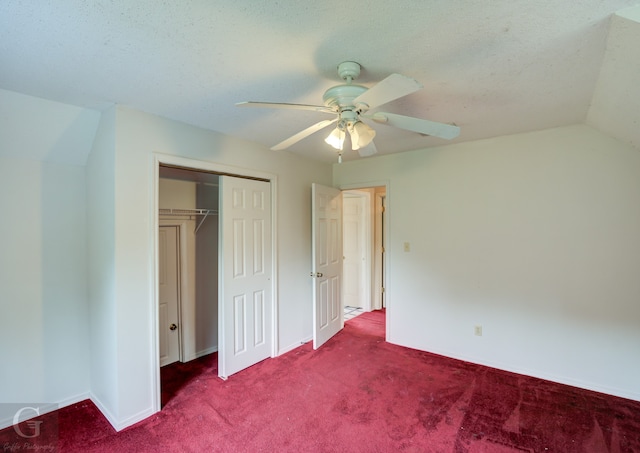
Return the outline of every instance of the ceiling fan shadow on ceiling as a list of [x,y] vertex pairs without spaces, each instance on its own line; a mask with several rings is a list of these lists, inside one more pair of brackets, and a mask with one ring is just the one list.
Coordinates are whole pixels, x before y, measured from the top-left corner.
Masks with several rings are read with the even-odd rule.
[[318,122],[279,143],[270,149],[275,150],[282,150],[335,123],[336,126],[324,141],[338,152],[338,162],[342,162],[342,153],[346,136],[349,135],[352,149],[358,151],[361,157],[371,156],[377,152],[374,142],[376,131],[362,120],[366,119],[375,123],[384,124],[398,128],[445,139],[453,139],[459,135],[460,130],[458,126],[385,112],[367,113],[373,109],[419,90],[424,87],[414,79],[398,74],[392,74],[370,88],[352,83],[360,75],[361,67],[357,62],[347,61],[338,65],[338,74],[346,83],[329,88],[323,95],[323,105],[259,102],[250,101],[237,103],[237,107],[253,107],[310,110],[335,115],[335,118]]

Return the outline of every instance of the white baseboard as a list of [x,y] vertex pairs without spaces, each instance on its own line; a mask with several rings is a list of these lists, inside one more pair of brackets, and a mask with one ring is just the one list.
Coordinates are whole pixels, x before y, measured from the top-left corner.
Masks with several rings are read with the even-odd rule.
[[312,336],[304,339],[299,342],[294,343],[286,347],[282,348],[279,350],[277,355],[279,356],[286,353],[291,351],[312,340]]
[[204,356],[207,355],[214,353],[218,351],[218,347],[216,346],[202,350],[197,352],[196,351],[195,358],[199,358]]
[[[82,393],[65,399],[55,403],[39,404],[37,408],[40,416],[77,403],[90,398],[89,393]],[[14,425],[14,414],[7,416],[3,416],[0,420],[0,430]],[[21,422],[33,417],[33,411],[24,411],[24,417],[19,417],[18,422]],[[23,403],[15,403],[19,405]]]
[[112,425],[116,431],[120,431],[141,421],[146,419],[151,416],[155,413],[152,408],[148,408],[121,421],[115,425]]
[[117,423],[116,419],[101,401],[97,396],[90,392],[90,399],[102,414],[112,426],[115,430]]
[[473,357],[455,354],[448,351],[433,349],[427,350],[404,344],[393,341],[393,339],[387,338],[387,342],[401,346],[423,351],[449,358],[463,361],[504,371],[544,380],[556,383],[627,399],[636,401],[640,401],[640,393],[612,387],[596,383],[555,374],[539,370],[515,366],[509,364],[493,361],[480,361]]
[[111,425],[116,431],[120,431],[151,416],[155,413],[152,408],[148,408],[133,415],[123,420],[117,420],[101,401],[95,395],[91,394],[91,400],[96,406]]
[[187,357],[183,362],[184,363],[191,361],[204,356],[218,351],[218,347],[214,346],[197,352]]

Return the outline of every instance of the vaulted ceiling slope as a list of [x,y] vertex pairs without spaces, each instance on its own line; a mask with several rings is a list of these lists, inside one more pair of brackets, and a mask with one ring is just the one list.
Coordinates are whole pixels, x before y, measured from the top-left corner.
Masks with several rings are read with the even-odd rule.
[[[357,82],[369,87],[392,73],[401,73],[422,82],[424,89],[383,106],[385,111],[460,125],[462,133],[455,141],[467,141],[585,122],[638,147],[638,119],[640,58],[637,49],[640,27],[637,0],[526,1],[436,0],[346,2],[331,0],[321,2],[215,1],[44,0],[36,2],[5,0],[0,3],[0,88],[90,109],[100,109],[116,103],[271,146],[326,117],[319,112],[236,108],[237,101],[261,101],[321,104],[324,91],[340,82],[335,68],[341,61],[358,61],[364,70]],[[444,140],[375,124],[378,153],[385,154],[445,144]],[[323,139],[329,131],[314,134],[288,149],[293,152],[331,163],[336,155]],[[356,158],[358,154],[348,151],[344,159]]]
[[607,43],[607,47],[597,85],[593,96],[586,123],[620,140],[640,149],[640,89],[638,83],[640,76],[640,53],[638,45],[640,41],[640,6],[622,10],[612,17]]

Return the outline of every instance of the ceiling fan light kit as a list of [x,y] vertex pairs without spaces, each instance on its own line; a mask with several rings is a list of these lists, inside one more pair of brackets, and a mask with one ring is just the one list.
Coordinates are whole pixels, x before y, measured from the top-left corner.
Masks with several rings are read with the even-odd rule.
[[424,87],[414,79],[398,74],[392,74],[371,88],[351,83],[360,75],[361,67],[357,62],[347,61],[338,65],[338,74],[346,83],[329,88],[323,95],[324,106],[300,104],[257,102],[242,102],[235,105],[242,107],[262,107],[309,110],[336,115],[335,119],[321,121],[296,134],[271,148],[273,150],[285,149],[333,123],[337,123],[336,128],[325,138],[325,142],[337,150],[339,155],[338,162],[342,161],[342,151],[347,131],[350,137],[352,150],[358,150],[361,157],[373,155],[377,150],[373,141],[377,132],[361,120],[365,118],[374,122],[445,139],[454,139],[461,132],[458,126],[430,121],[417,118],[382,112],[366,115],[367,111],[417,91]]
[[325,139],[325,142],[330,145],[337,150],[343,150],[343,146],[345,138],[345,132],[343,127],[340,123]]
[[352,144],[352,150],[358,150],[365,147],[371,143],[374,138],[376,134],[375,130],[360,120],[352,124],[349,130]]

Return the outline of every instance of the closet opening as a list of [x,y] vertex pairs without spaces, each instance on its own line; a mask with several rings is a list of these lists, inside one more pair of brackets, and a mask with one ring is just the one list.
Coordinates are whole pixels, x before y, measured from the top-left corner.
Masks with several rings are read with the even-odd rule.
[[180,388],[181,373],[173,371],[170,365],[179,362],[185,363],[218,351],[218,174],[190,169],[159,165],[158,203],[158,333],[161,374],[161,406],[165,405],[174,392],[169,387]]
[[[273,175],[246,170],[250,176],[224,171],[231,168],[194,161],[196,165],[203,165],[205,169],[166,164],[157,159],[157,198],[154,204],[157,216],[156,283],[156,323],[157,353],[156,357],[157,409],[161,409],[182,386],[181,380],[189,380],[189,368],[205,365],[223,379],[257,362],[277,355],[277,298],[275,286],[276,258],[272,252],[275,243],[274,208],[271,201],[276,190],[276,181]],[[186,159],[166,157],[162,158],[179,162]],[[238,272],[245,269],[251,272]]]

